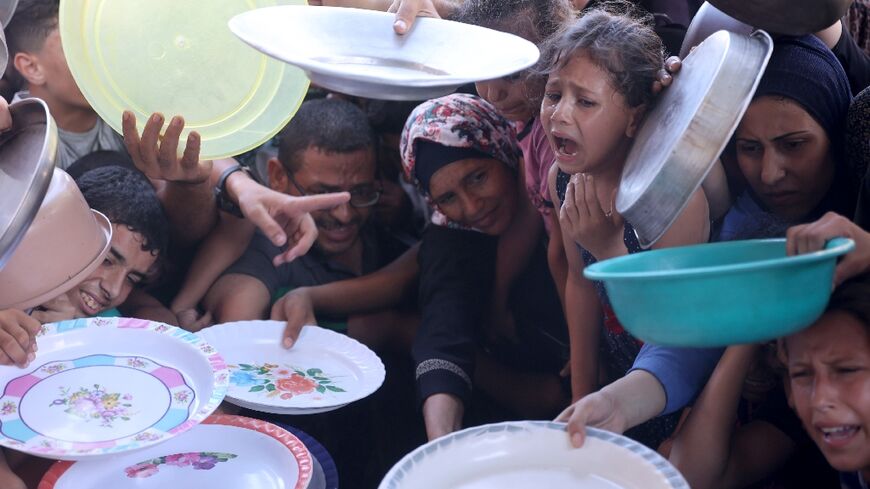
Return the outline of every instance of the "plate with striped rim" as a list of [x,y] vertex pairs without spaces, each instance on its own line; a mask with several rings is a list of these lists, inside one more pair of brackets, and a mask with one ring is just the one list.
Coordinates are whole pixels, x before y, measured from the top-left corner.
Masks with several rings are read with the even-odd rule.
[[194,427],[213,412],[223,400],[228,384],[228,370],[221,355],[200,337],[182,329],[151,321],[127,318],[88,318],[43,325],[36,339],[40,350],[28,368],[0,367],[0,445],[41,457],[68,460],[81,460],[140,449],[169,439]]
[[687,482],[671,464],[656,452],[629,438],[602,430],[587,428],[587,436],[583,447],[578,449],[572,447],[566,432],[565,424],[541,421],[520,421],[477,426],[453,433],[423,445],[402,458],[387,474],[378,489],[421,489],[434,487],[456,489],[493,489],[507,487],[582,487],[586,489],[689,489]]
[[212,415],[194,429],[165,443],[137,452],[106,460],[77,462],[58,462],[45,474],[37,489],[126,488],[207,487],[211,489],[254,487],[261,489],[307,489],[311,483],[314,468],[311,455],[303,443],[289,431],[265,421],[238,416]]

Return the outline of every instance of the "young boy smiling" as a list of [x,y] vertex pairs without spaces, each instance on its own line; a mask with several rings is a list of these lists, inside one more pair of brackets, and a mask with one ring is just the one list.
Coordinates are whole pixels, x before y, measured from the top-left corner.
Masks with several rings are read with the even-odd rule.
[[834,293],[825,314],[810,327],[781,341],[782,352],[788,368],[791,401],[806,430],[832,466],[840,472],[842,487],[849,489],[867,489],[870,478],[870,276],[866,275],[842,284]]

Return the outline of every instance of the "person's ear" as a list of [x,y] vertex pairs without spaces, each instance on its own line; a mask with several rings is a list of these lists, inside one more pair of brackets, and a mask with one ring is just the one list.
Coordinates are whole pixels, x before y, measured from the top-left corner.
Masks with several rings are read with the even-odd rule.
[[629,108],[629,122],[626,128],[626,132],[625,133],[628,138],[634,138],[636,135],[644,119],[646,111],[646,105],[641,105],[633,108]]
[[25,52],[18,52],[13,59],[13,64],[15,68],[26,81],[30,85],[44,85],[46,82],[46,76],[42,66],[37,55]]
[[273,190],[283,193],[291,193],[291,185],[286,170],[277,157],[271,157],[267,162],[267,170],[269,182],[269,187]]

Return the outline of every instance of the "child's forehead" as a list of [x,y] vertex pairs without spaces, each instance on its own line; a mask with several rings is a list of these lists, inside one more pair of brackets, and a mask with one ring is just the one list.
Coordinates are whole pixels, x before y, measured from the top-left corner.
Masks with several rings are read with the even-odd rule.
[[790,359],[797,355],[807,355],[811,356],[828,355],[839,353],[861,354],[870,357],[870,336],[865,325],[853,315],[844,311],[831,311],[826,313],[810,327],[785,339],[785,344],[788,350]]

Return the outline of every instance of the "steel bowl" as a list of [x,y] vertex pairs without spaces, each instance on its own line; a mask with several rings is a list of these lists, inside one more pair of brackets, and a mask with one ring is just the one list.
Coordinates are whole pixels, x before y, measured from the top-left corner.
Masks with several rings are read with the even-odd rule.
[[711,35],[720,30],[724,30],[744,35],[750,35],[755,29],[749,25],[734,19],[712,5],[708,2],[704,2],[692,19],[685,36],[679,54],[680,58],[685,58],[690,52],[692,48],[698,45]]
[[12,128],[8,131],[0,133],[0,270],[5,265],[36,215],[50,184],[54,167],[58,141],[57,130],[46,103],[33,97],[13,103],[10,107],[12,118]]
[[694,191],[699,187],[735,131],[754,94],[772,52],[773,43],[769,35],[761,30],[747,36],[720,30],[709,37],[684,59],[682,69],[648,115],[637,135],[624,167],[615,207],[634,228],[642,247],[649,248],[663,235],[685,207]]
[[708,0],[712,5],[733,18],[745,23],[772,33],[792,35],[796,36],[818,32],[830,26],[845,15],[853,0]]
[[434,18],[418,18],[409,34],[400,36],[393,32],[394,14],[361,9],[334,7],[278,6],[256,9],[239,15],[230,20],[229,27],[242,40],[260,51],[303,69],[314,84],[343,93],[370,98],[396,100],[424,100],[452,93],[459,86],[472,82],[502,77],[530,67],[538,60],[540,53],[534,44],[517,36],[481,27]]

